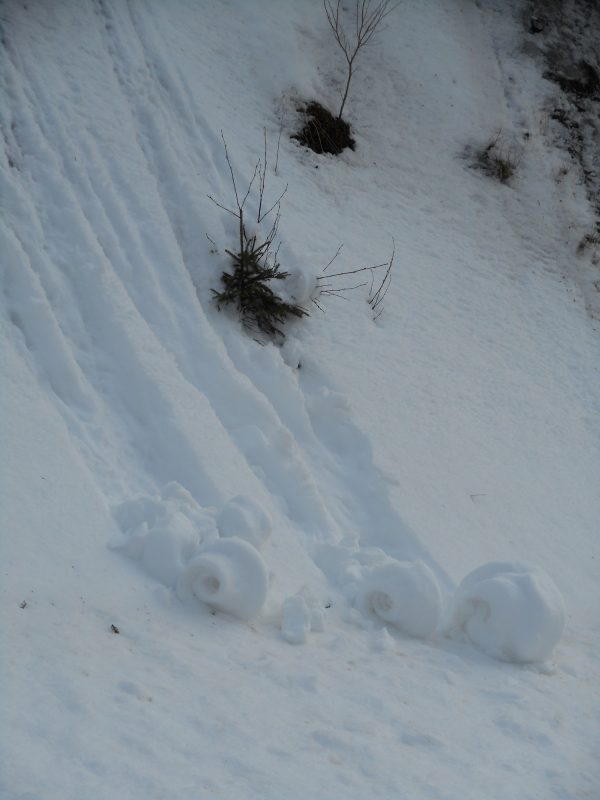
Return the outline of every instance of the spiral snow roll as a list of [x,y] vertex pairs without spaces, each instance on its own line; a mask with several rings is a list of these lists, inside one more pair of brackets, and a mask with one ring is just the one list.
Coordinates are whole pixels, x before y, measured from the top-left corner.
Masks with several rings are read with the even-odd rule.
[[422,562],[394,561],[372,568],[367,574],[357,596],[357,605],[364,613],[377,618],[396,627],[403,632],[416,637],[425,638],[433,634],[439,622],[442,606],[441,592],[436,578],[432,571]]
[[515,662],[540,662],[549,658],[562,633],[565,620],[565,610],[562,596],[551,578],[539,567],[508,563],[489,563],[475,570],[466,576],[458,588],[454,599],[450,632],[462,631],[472,643],[490,655],[501,660]]
[[187,565],[178,583],[178,593],[182,600],[194,596],[200,601],[217,610],[226,612],[242,620],[250,619],[258,613],[265,601],[268,589],[268,576],[265,562],[257,550],[247,542],[234,537],[213,541],[196,557]]

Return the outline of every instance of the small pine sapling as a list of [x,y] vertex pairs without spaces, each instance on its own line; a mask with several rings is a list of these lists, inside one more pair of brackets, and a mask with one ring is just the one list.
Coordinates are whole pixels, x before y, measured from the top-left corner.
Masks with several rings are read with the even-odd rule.
[[[300,306],[285,301],[272,290],[269,284],[274,280],[285,280],[289,273],[281,270],[278,258],[279,245],[275,246],[281,214],[280,203],[287,190],[287,186],[268,210],[263,211],[267,165],[267,149],[265,132],[264,161],[258,160],[245,194],[241,200],[224,136],[221,134],[234,192],[236,209],[228,208],[209,195],[211,201],[238,220],[238,243],[234,250],[225,249],[232,262],[232,270],[223,272],[220,279],[224,287],[222,291],[211,290],[219,310],[222,305],[234,305],[245,328],[273,338],[284,338],[283,326],[290,317],[302,318],[309,313]],[[260,225],[267,217],[272,219],[271,228],[263,241],[258,241],[257,234],[248,232],[245,217],[245,206],[258,176],[258,209],[256,224]]]

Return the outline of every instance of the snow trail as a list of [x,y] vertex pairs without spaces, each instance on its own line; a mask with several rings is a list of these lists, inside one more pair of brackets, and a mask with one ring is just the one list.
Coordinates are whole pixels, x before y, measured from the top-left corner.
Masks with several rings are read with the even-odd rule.
[[[369,442],[350,423],[343,407],[321,379],[313,375],[308,395],[271,347],[258,370],[246,363],[254,346],[247,347],[236,337],[227,337],[225,350],[190,285],[190,276],[207,249],[197,216],[199,191],[191,188],[189,175],[202,174],[214,193],[224,192],[224,155],[219,135],[193,113],[185,80],[169,71],[149,25],[152,17],[132,4],[111,5],[99,0],[95,7],[98,26],[90,25],[88,8],[80,10],[78,25],[95,28],[102,47],[92,55],[114,78],[122,125],[130,128],[137,146],[131,153],[131,174],[143,179],[148,194],[136,190],[127,174],[114,159],[110,139],[118,134],[112,128],[93,130],[47,101],[38,68],[8,46],[6,69],[21,92],[15,103],[21,115],[15,122],[17,143],[38,168],[43,152],[45,159],[37,187],[22,176],[23,218],[33,219],[39,235],[29,244],[44,290],[70,312],[62,324],[63,360],[79,366],[77,379],[69,384],[86,386],[87,404],[61,404],[61,410],[112,502],[127,499],[127,494],[175,480],[193,491],[200,503],[219,506],[224,500],[200,453],[226,449],[227,458],[237,459],[230,451],[235,447],[310,548],[310,542],[334,542],[349,537],[364,544],[382,544],[392,553],[434,561],[389,505],[385,483],[372,468]],[[64,369],[56,358],[47,358],[51,383],[62,386]],[[109,465],[119,451],[129,486],[124,488],[121,473]],[[41,241],[56,242],[49,258],[38,259]],[[69,243],[57,242],[56,232],[66,226],[74,233]],[[201,441],[190,410],[206,419]],[[279,375],[277,385],[270,389],[261,376]],[[208,434],[213,416],[223,435]],[[65,93],[74,87],[57,74]],[[54,197],[50,209],[42,211],[47,196]],[[158,236],[149,223],[152,218],[162,233]],[[197,442],[188,440],[193,426]]]

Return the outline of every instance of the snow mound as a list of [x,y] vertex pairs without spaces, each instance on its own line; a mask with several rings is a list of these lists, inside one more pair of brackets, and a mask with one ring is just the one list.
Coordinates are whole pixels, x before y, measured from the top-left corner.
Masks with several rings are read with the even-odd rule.
[[366,572],[355,601],[357,608],[367,615],[393,625],[403,632],[416,637],[425,638],[433,634],[438,625],[442,608],[442,599],[438,582],[432,571],[421,561],[408,562],[392,561],[385,564],[373,567]]
[[560,638],[565,622],[565,611],[563,598],[551,578],[539,567],[517,564],[492,562],[478,568],[466,576],[458,588],[454,598],[451,621],[451,631],[463,631],[471,642],[488,654],[498,659],[513,662],[540,662],[548,659]]
[[283,638],[291,644],[302,644],[306,642],[311,626],[311,612],[303,596],[299,594],[286,598],[283,605],[281,629]]
[[184,565],[193,555],[199,544],[199,535],[188,518],[180,512],[174,512],[166,519],[148,532],[143,541],[142,562],[148,573],[165,585],[170,587],[174,587]]
[[213,509],[204,509],[197,504],[189,492],[177,483],[171,482],[161,490],[160,496],[144,496],[124,502],[114,510],[114,516],[121,529],[121,533],[109,542],[110,548],[120,550],[133,559],[140,560],[148,573],[166,586],[174,588],[185,565],[193,556],[201,545],[218,537]]
[[309,588],[305,586],[297,594],[287,598],[283,603],[282,612],[281,629],[283,638],[291,644],[302,644],[306,642],[309,632],[323,632],[326,628],[321,604]]
[[210,542],[204,550],[187,565],[178,582],[177,593],[182,601],[194,597],[217,610],[226,612],[243,620],[251,619],[259,612],[265,602],[268,590],[268,575],[265,563],[259,552],[244,540],[233,537]]
[[244,495],[238,495],[225,504],[218,516],[217,523],[220,535],[224,537],[235,537],[245,540],[258,549],[260,549],[270,537],[272,528],[270,517],[251,499]]

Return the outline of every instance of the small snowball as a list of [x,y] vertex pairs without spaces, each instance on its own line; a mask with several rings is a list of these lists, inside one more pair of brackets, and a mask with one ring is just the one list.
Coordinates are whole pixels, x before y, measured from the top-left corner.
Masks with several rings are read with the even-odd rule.
[[375,547],[366,547],[360,549],[354,556],[359,563],[363,565],[372,567],[381,565],[386,563],[389,561],[389,557],[382,549]]
[[393,561],[386,564],[372,568],[366,574],[355,601],[358,608],[364,613],[393,625],[403,632],[416,637],[424,638],[433,634],[439,622],[442,608],[441,594],[437,580],[431,570],[421,561],[409,562]]
[[217,523],[220,534],[224,537],[235,537],[245,540],[258,549],[262,547],[271,535],[271,521],[268,515],[261,509],[259,505],[245,495],[238,495],[230,500],[223,508],[217,518]]
[[324,632],[325,628],[325,622],[323,610],[323,604],[311,590],[308,586],[303,586],[298,593],[304,600],[310,612],[310,630],[313,632]]
[[539,567],[507,563],[489,563],[475,570],[465,577],[457,590],[453,603],[451,630],[463,630],[471,642],[488,654],[500,660],[525,663],[543,661],[549,658],[562,633],[565,621],[565,611],[563,598],[551,578]]
[[301,365],[303,354],[302,346],[299,340],[289,336],[285,339],[281,349],[281,354],[285,363],[293,369],[298,369]]
[[311,628],[311,612],[304,598],[299,594],[289,597],[284,601],[281,628],[284,639],[292,644],[302,644],[306,642],[308,634]]
[[166,586],[171,587],[175,585],[184,565],[194,553],[199,543],[199,536],[189,519],[181,513],[175,512],[167,517],[163,522],[157,524],[147,535],[143,541],[142,563],[149,573]]
[[296,303],[300,305],[308,305],[315,294],[317,283],[316,276],[305,270],[297,269],[291,272],[286,283],[289,296]]
[[176,482],[170,482],[163,487],[161,495],[165,504],[165,511],[180,511],[185,514],[194,526],[202,543],[218,538],[218,531],[216,523],[216,508],[203,508],[197,503],[189,491]]
[[178,582],[177,593],[182,600],[194,596],[211,607],[231,614],[243,620],[250,619],[258,613],[266,599],[268,588],[268,576],[266,566],[259,552],[247,542],[234,537],[215,541],[208,544],[201,553],[188,564]]
[[142,523],[146,522],[150,528],[157,519],[163,515],[164,511],[163,503],[159,499],[143,496],[130,500],[126,501],[113,508],[113,515],[118,525],[124,533],[131,531],[139,527]]
[[188,491],[175,481],[162,488],[160,497],[141,497],[124,502],[113,510],[114,516],[122,531],[109,541],[109,547],[120,550],[133,559],[141,560],[147,571],[165,585],[171,587],[175,584],[184,564],[193,555],[199,544],[218,539],[218,532],[215,519],[215,509],[201,508]]
[[378,632],[373,640],[373,648],[376,652],[383,653],[395,652],[395,643],[387,628],[384,627]]
[[142,556],[143,552],[144,541],[148,533],[148,522],[142,522],[132,530],[126,533],[120,533],[110,539],[108,546],[112,549],[120,550],[129,557],[135,560],[140,560]]

